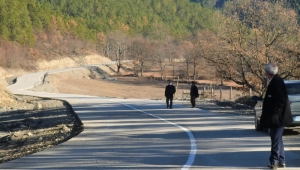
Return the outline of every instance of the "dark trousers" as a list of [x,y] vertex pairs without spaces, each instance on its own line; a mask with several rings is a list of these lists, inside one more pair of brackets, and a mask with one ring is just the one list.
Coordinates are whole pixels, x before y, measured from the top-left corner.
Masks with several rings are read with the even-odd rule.
[[282,136],[284,131],[284,127],[280,127],[278,128],[270,128],[271,146],[271,154],[269,159],[271,164],[273,162],[277,164],[280,163],[285,163],[285,155],[283,141]]
[[196,97],[192,95],[191,94],[190,100],[193,108],[194,106],[195,108]]
[[173,101],[173,97],[166,97],[166,100],[167,108],[172,108]]

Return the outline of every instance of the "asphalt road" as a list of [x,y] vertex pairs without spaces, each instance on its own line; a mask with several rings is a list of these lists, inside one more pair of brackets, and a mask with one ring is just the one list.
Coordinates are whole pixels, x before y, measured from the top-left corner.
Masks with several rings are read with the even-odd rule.
[[[9,88],[13,93],[63,99],[69,102],[82,121],[85,128],[82,133],[66,142],[38,153],[5,163],[0,165],[0,169],[95,169],[99,170],[116,169],[203,169],[267,169],[268,159],[270,151],[270,140],[266,132],[257,132],[253,130],[253,117],[248,115],[220,113],[215,113],[195,108],[189,108],[176,104],[173,109],[166,109],[164,101],[125,99],[112,99],[94,96],[72,95],[34,92],[26,90],[38,84],[45,72],[21,76],[16,83]],[[300,163],[299,132],[288,129],[285,133],[284,139],[288,169],[300,169]]]

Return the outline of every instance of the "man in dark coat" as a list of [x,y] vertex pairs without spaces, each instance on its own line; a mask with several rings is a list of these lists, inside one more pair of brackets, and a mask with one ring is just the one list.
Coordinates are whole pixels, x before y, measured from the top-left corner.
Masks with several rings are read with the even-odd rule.
[[261,118],[260,122],[264,128],[268,128],[270,130],[271,144],[271,154],[269,158],[270,164],[267,166],[271,169],[277,169],[277,166],[281,168],[285,167],[285,157],[283,141],[282,137],[284,129],[284,126],[293,122],[293,118],[290,109],[286,87],[282,78],[277,74],[279,68],[275,64],[270,63],[265,66],[265,73],[269,84],[264,98]]
[[172,84],[171,80],[167,81],[170,83],[166,86],[165,90],[165,94],[167,107],[168,108],[172,109],[173,101],[173,97],[176,91],[176,88]]
[[194,81],[192,81],[192,84],[190,90],[190,98],[192,106],[193,109],[195,107],[196,99],[197,97],[198,99],[199,95],[198,89]]

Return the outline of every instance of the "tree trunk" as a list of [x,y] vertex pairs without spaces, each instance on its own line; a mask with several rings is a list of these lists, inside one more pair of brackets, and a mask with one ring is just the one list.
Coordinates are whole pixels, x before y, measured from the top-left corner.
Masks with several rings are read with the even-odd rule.
[[173,71],[173,80],[175,76],[175,67],[174,69],[175,65],[174,67],[174,61],[172,61]]
[[193,78],[194,76],[194,82],[196,79],[196,59],[194,59],[194,73]]
[[141,63],[141,77],[143,77],[143,65],[145,64]]
[[186,64],[187,77],[189,78],[189,61],[187,59]]

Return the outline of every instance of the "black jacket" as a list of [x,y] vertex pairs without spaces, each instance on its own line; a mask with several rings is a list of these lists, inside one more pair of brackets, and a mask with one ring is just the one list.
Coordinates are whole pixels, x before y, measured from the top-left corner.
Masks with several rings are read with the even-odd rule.
[[196,85],[192,84],[191,87],[190,92],[190,96],[199,97],[199,94],[198,89]]
[[293,122],[293,118],[292,116],[287,93],[286,88],[286,87],[283,80],[278,74],[274,75],[270,83],[267,88],[263,103],[262,113],[260,121],[261,124],[266,128],[276,127],[280,127],[284,126]]
[[173,98],[174,93],[175,95],[176,89],[174,85],[170,85],[170,84],[166,86],[165,91],[165,97],[169,98]]

